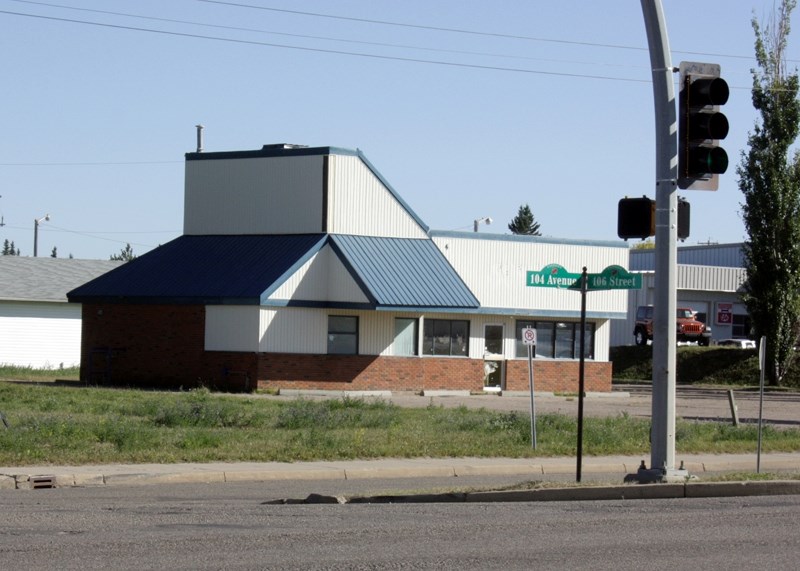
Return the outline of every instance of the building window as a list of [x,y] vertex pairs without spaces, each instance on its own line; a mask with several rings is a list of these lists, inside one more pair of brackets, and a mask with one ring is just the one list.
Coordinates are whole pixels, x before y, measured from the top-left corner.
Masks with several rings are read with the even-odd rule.
[[358,317],[352,316],[329,315],[328,318],[328,354],[345,354],[354,355],[358,353]]
[[426,319],[424,323],[423,342],[423,354],[428,355],[461,356],[468,356],[469,336],[469,322],[465,320]]
[[749,315],[743,314],[733,314],[732,321],[732,328],[731,333],[733,338],[749,338],[751,331],[751,323]]
[[414,356],[418,355],[418,320],[415,318],[395,318],[394,341],[394,347],[393,354],[397,356]]
[[[573,322],[520,320],[515,323],[515,354],[517,358],[526,358],[528,353],[527,347],[522,341],[522,330],[529,327],[536,329],[537,334],[536,357],[564,359],[576,359],[580,357],[580,322]],[[584,357],[588,359],[594,359],[594,344],[595,324],[587,322],[585,340]]]

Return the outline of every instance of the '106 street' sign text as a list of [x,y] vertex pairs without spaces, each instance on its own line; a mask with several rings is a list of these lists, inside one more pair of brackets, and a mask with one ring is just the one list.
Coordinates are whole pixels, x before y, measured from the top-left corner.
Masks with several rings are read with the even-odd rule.
[[[620,266],[613,265],[605,268],[600,274],[587,274],[587,290],[640,289],[642,285],[642,274],[632,274]],[[569,273],[565,268],[557,264],[549,264],[540,271],[528,271],[526,275],[526,285],[530,287],[547,287],[576,290],[580,290],[581,273]]]

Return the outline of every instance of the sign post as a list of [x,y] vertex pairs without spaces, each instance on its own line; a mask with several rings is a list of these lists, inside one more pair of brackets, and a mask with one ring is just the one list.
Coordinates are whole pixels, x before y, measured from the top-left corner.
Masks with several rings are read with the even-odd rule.
[[531,438],[532,448],[536,451],[537,445],[536,420],[534,394],[534,379],[532,359],[537,340],[537,334],[535,329],[528,327],[522,330],[522,337],[523,343],[527,346],[528,356],[529,379],[530,397],[531,431]]
[[758,435],[757,442],[757,473],[760,473],[763,417],[763,403],[765,379],[766,342],[766,336],[761,336],[759,344],[759,362],[760,378],[759,401]]
[[[581,334],[579,346],[580,355],[579,364],[579,391],[577,429],[577,456],[576,481],[581,482],[583,437],[583,416],[585,385],[585,341],[586,319],[586,294],[590,291],[596,291],[626,289],[640,289],[642,285],[642,274],[632,274],[620,266],[611,264],[598,274],[589,274],[585,266],[580,274],[567,272],[565,268],[557,264],[549,264],[540,271],[528,271],[526,275],[526,284],[530,287],[546,287],[581,291],[581,319],[580,324]],[[526,338],[527,327],[523,332],[523,341],[528,347],[531,395],[532,439],[535,447],[534,405],[533,398],[533,378],[531,356],[531,345],[535,345],[535,330],[531,330],[533,342],[529,343]]]

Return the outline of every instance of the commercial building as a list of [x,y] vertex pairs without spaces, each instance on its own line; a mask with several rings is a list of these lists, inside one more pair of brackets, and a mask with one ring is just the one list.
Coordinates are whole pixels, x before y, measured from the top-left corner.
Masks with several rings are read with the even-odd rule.
[[[528,275],[556,263],[574,273],[586,266],[591,273],[628,263],[628,247],[622,242],[589,242],[537,237],[432,231],[359,150],[269,144],[258,150],[186,154],[184,235],[68,293],[70,301],[83,303],[82,378],[86,381],[187,387],[205,385],[236,390],[287,388],[353,390],[528,390],[527,348],[520,339],[523,328],[532,327],[538,331],[534,372],[536,390],[577,391],[580,354],[580,294],[572,290],[528,285]],[[611,390],[611,366],[608,356],[612,320],[626,317],[627,291],[592,291],[587,303],[584,351],[586,390]]]
[[[699,320],[711,327],[711,344],[728,339],[748,339],[751,332],[750,320],[746,307],[740,298],[742,286],[746,279],[741,243],[688,246],[678,247],[676,284],[677,288],[677,307],[693,309]],[[632,290],[629,295],[627,316],[626,320],[614,320],[612,327],[611,346],[634,345],[634,329],[637,306],[654,304],[656,276],[654,251],[632,249],[630,256],[630,270],[642,273],[644,286],[639,290]]]

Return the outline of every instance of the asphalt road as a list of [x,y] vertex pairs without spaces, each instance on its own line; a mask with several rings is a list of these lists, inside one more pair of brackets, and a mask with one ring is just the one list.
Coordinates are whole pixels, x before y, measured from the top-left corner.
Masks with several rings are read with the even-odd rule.
[[80,570],[109,569],[505,569],[666,569],[795,568],[800,549],[800,496],[699,499],[477,504],[353,505],[265,505],[277,490],[263,484],[156,486],[107,489],[66,489],[0,493],[0,560],[4,569]]

